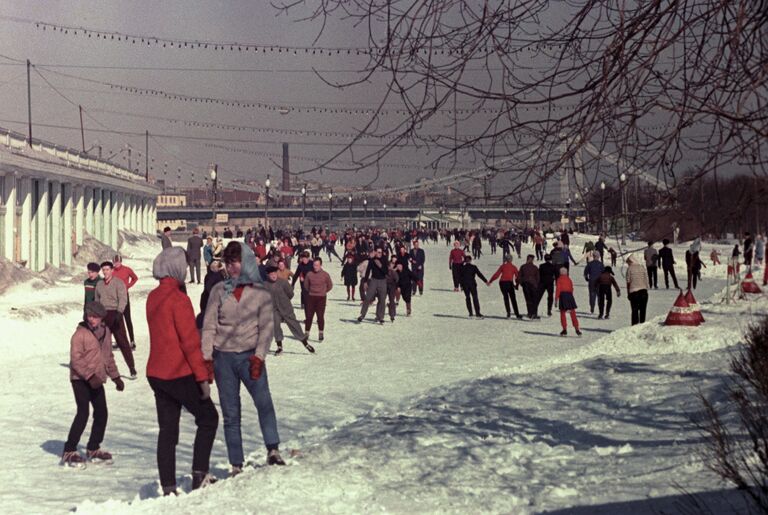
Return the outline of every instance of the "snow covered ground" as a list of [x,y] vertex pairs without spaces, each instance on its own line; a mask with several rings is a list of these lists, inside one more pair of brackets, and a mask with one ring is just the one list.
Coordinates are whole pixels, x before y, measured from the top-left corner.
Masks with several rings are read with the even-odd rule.
[[[4,465],[0,471],[0,502],[8,513],[57,513],[75,509],[83,513],[298,512],[469,512],[534,513],[552,510],[585,510],[578,513],[648,513],[654,510],[679,511],[683,491],[700,492],[711,507],[726,486],[703,467],[696,453],[702,442],[689,417],[697,410],[695,389],[717,396],[726,374],[729,348],[740,342],[742,330],[756,314],[768,313],[768,302],[761,300],[728,306],[720,304],[725,265],[708,268],[696,294],[708,323],[698,328],[669,328],[659,325],[677,295],[671,290],[651,291],[648,323],[630,329],[628,304],[621,274],[622,298],[615,299],[611,320],[602,322],[590,316],[581,265],[572,270],[584,337],[559,338],[559,316],[538,321],[507,320],[496,283],[479,291],[484,320],[467,320],[463,294],[453,292],[444,244],[426,245],[427,269],[425,296],[414,299],[414,314],[381,327],[370,322],[355,324],[359,304],[346,301],[337,262],[326,267],[338,284],[330,294],[324,343],[316,343],[317,355],[308,355],[297,341],[287,339],[285,355],[267,361],[284,453],[290,466],[268,468],[254,409],[244,396],[244,443],[255,466],[236,478],[172,499],[159,497],[155,457],[156,421],[153,395],[142,374],[148,346],[144,306],[147,293],[156,285],[149,271],[160,242],[135,241],[121,251],[141,279],[130,295],[138,344],[136,356],[140,377],[121,393],[108,389],[110,416],[104,447],[116,455],[115,465],[76,471],[56,465],[75,409],[67,370],[69,339],[81,315],[82,285],[62,279],[53,288],[32,282],[11,287],[0,299],[3,360],[0,429],[5,436]],[[184,414],[176,467],[182,486],[188,490],[194,423]],[[213,474],[225,479],[228,469],[221,426],[212,458]],[[500,254],[480,258],[477,265],[489,278],[502,258]],[[189,292],[196,306],[202,287],[190,284]],[[119,369],[127,371],[120,355],[115,353]],[[685,246],[674,248],[681,263]],[[579,249],[584,240],[576,237],[572,246]]]

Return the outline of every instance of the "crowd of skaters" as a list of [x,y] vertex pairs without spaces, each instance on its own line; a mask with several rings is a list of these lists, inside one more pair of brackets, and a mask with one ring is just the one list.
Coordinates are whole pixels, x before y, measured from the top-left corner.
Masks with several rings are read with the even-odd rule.
[[[358,322],[362,322],[375,302],[375,323],[384,324],[386,315],[394,323],[401,300],[405,306],[405,317],[412,314],[414,295],[423,295],[426,257],[420,242],[443,240],[450,251],[447,257],[455,291],[463,291],[469,317],[482,318],[477,288],[479,280],[489,286],[498,279],[507,318],[539,320],[539,307],[546,295],[546,316],[559,309],[563,337],[567,335],[569,318],[576,335],[581,335],[570,265],[586,260],[583,277],[588,286],[590,314],[598,310],[597,319],[609,319],[615,290],[617,298],[622,293],[614,273],[618,253],[601,238],[586,243],[577,259],[570,250],[570,233],[557,234],[549,250],[548,240],[540,230],[463,230],[375,229],[347,230],[340,234],[318,227],[306,232],[263,228],[232,232],[225,229],[223,238],[234,238],[225,245],[220,235],[193,230],[185,248],[173,245],[170,227],[161,236],[162,250],[153,263],[153,276],[159,284],[148,296],[146,310],[150,340],[146,374],[155,398],[158,421],[157,463],[163,494],[176,494],[175,448],[178,443],[181,408],[193,414],[197,426],[192,463],[193,489],[215,481],[209,472],[209,460],[220,416],[210,397],[210,383],[217,386],[231,475],[239,474],[245,463],[241,433],[240,385],[244,386],[254,401],[269,465],[283,465],[276,415],[269,388],[266,361],[273,339],[276,344],[275,356],[283,353],[283,323],[310,354],[316,351],[309,341],[313,323],[317,323],[317,341],[324,341],[326,297],[335,284],[323,267],[324,260],[339,260],[347,301],[360,302]],[[125,388],[112,353],[111,338],[121,352],[132,380],[137,377],[133,355],[136,346],[131,318],[129,292],[139,279],[117,254],[112,261],[87,264],[83,320],[71,338],[70,376],[77,409],[61,460],[68,465],[113,459],[101,446],[106,429],[107,411],[104,384],[111,379],[119,392]],[[644,323],[649,290],[658,288],[658,266],[662,268],[665,286],[679,288],[670,241],[663,240],[659,249],[650,241],[644,251],[624,256],[632,324]],[[701,244],[698,237],[686,252],[688,288],[696,288],[701,272]],[[754,242],[748,234],[743,244],[745,264],[762,264],[766,247],[760,235]],[[492,256],[500,250],[502,263],[488,280],[474,263],[483,257],[484,241]],[[187,280],[204,286],[197,316],[186,290]],[[89,406],[93,406],[93,423],[84,458],[76,450],[89,418]],[[304,315],[303,326],[296,316],[292,302],[297,281]],[[519,269],[514,265],[514,255],[521,261],[524,247],[532,249]],[[521,312],[515,293],[522,290],[526,315]],[[712,262],[719,263],[719,255],[713,250]],[[737,244],[732,259],[741,255]]]

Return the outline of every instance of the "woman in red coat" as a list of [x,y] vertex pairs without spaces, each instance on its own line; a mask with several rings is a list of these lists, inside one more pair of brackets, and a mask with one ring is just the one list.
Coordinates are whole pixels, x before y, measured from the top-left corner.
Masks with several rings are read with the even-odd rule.
[[580,330],[576,312],[577,307],[573,293],[574,289],[572,281],[568,275],[568,268],[561,268],[559,277],[556,282],[555,302],[559,305],[562,330],[560,336],[567,336],[567,326],[566,313],[570,311],[570,317],[576,333],[579,337],[582,334]]
[[146,309],[150,340],[150,352],[147,365],[147,377],[155,396],[159,428],[157,447],[157,460],[161,484],[165,495],[176,494],[175,448],[178,442],[180,414],[182,406],[194,416],[197,427],[193,455],[193,490],[211,483],[215,480],[208,474],[210,455],[218,425],[218,413],[210,398],[209,367],[203,358],[200,336],[196,326],[194,312],[191,301],[183,290],[187,269],[185,251],[180,247],[171,247],[163,250],[153,262],[153,276],[159,280],[159,285],[148,295]]

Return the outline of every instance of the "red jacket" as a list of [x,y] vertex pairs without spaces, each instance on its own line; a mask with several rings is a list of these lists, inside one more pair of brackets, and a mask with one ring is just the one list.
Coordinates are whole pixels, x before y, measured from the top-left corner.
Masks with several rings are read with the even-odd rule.
[[167,380],[193,375],[198,382],[209,379],[202,353],[200,336],[196,326],[194,311],[189,297],[180,290],[178,281],[169,277],[160,280],[159,286],[149,293],[146,303],[146,310],[150,339],[150,351],[146,370],[147,376]]
[[573,283],[569,276],[565,275],[562,275],[557,278],[556,285],[555,301],[559,301],[560,294],[564,292],[573,293],[574,289]]
[[506,282],[511,282],[516,280],[518,276],[518,270],[516,266],[512,263],[504,262],[493,275],[488,283],[491,283],[500,277],[501,282],[508,281]]
[[451,250],[449,257],[449,264],[462,264],[464,261],[464,250],[455,248]]
[[130,289],[137,281],[138,277],[131,268],[124,265],[120,265],[122,266],[113,268],[113,276],[118,278],[126,285],[126,289]]

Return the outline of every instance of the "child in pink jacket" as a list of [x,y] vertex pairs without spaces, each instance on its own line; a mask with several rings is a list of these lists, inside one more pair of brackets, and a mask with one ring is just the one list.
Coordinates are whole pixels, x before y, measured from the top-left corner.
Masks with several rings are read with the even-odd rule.
[[104,385],[109,377],[114,382],[118,391],[123,391],[124,385],[115,363],[111,347],[111,335],[109,329],[102,323],[107,311],[99,302],[92,301],[85,305],[86,321],[79,324],[71,339],[70,356],[70,378],[78,411],[72,423],[61,461],[63,465],[74,466],[84,466],[85,460],[76,450],[89,418],[89,404],[93,406],[94,414],[90,437],[87,446],[87,458],[91,461],[111,462],[112,458],[111,454],[100,449],[100,445],[103,440],[108,416]]

